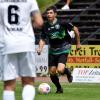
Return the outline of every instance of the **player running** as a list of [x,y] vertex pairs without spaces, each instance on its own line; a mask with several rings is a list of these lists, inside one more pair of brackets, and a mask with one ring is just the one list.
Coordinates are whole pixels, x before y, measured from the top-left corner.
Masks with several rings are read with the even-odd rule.
[[71,35],[68,33],[72,30],[74,30],[76,39],[76,49],[79,49],[80,47],[80,38],[78,28],[72,25],[72,23],[66,23],[66,21],[60,20],[57,19],[57,14],[56,9],[55,7],[51,7],[47,9],[46,13],[47,19],[48,19],[44,25],[42,32],[40,41],[39,42],[39,47],[37,51],[39,53],[41,53],[44,45],[45,45],[45,40],[48,39],[49,41],[49,61],[50,73],[50,77],[52,81],[55,85],[57,88],[56,94],[57,93],[63,93],[63,90],[59,82],[59,77],[58,79],[57,73],[62,74],[62,75],[66,74],[69,82],[72,82],[72,78],[71,73],[66,66],[67,59],[71,49],[71,41],[72,43]]

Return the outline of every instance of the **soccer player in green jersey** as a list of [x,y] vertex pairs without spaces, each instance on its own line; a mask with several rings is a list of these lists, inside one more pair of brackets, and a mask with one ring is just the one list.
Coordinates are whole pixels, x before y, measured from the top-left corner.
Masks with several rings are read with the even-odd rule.
[[39,42],[39,47],[37,51],[39,53],[41,53],[42,50],[44,45],[45,45],[45,39],[48,39],[49,41],[49,63],[50,73],[50,77],[52,81],[55,85],[57,88],[56,94],[57,93],[63,93],[63,90],[59,82],[59,79],[57,75],[57,72],[62,75],[66,74],[69,82],[72,82],[72,77],[71,73],[66,66],[67,59],[71,49],[72,40],[70,32],[71,31],[73,30],[75,34],[76,42],[76,49],[79,49],[81,45],[80,44],[80,38],[78,28],[71,23],[67,23],[66,21],[60,20],[57,19],[57,14],[56,9],[55,7],[51,7],[49,8],[48,8],[46,12],[47,18],[48,19],[44,24],[43,30],[42,31],[41,38]]

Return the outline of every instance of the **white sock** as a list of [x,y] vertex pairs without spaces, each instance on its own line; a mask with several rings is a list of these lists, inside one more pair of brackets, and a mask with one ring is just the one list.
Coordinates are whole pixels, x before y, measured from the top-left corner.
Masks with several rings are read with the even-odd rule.
[[65,10],[69,10],[70,9],[68,5],[67,4],[65,5],[60,9]]
[[35,96],[35,87],[31,85],[28,85],[24,86],[22,93],[22,100],[34,100]]
[[3,100],[15,100],[15,95],[14,91],[8,90],[4,90],[3,95]]

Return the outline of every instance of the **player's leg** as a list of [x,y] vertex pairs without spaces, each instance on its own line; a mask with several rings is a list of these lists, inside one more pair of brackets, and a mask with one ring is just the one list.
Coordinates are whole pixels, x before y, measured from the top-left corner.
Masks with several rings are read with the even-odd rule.
[[66,4],[62,7],[62,10],[67,10],[71,8],[69,7],[72,1],[73,0],[66,0]]
[[72,0],[66,0],[66,4],[69,5],[71,4]]
[[71,71],[67,68],[65,66],[64,73],[65,74],[67,75],[67,78],[70,84],[72,82],[73,78],[71,74]]
[[16,55],[8,54],[10,55],[4,55],[3,62],[3,68],[4,66],[3,71],[3,75],[4,87],[3,96],[3,100],[15,100],[15,92],[16,78],[17,74],[16,71],[16,67],[15,69],[17,62]]
[[50,74],[50,78],[52,82],[53,82],[57,89],[56,93],[63,93],[62,87],[61,87],[58,76],[56,72],[57,68],[56,69],[57,63],[57,57],[56,57],[53,55],[49,55],[49,65],[50,69],[49,67]]
[[59,55],[59,59],[58,63],[59,61],[57,69],[59,73],[63,75],[63,74],[67,75],[67,78],[69,82],[72,82],[72,78],[71,71],[66,67],[67,57],[68,59],[68,54],[63,54]]
[[56,93],[63,93],[62,87],[61,87],[58,76],[56,73],[56,68],[57,67],[54,66],[50,67],[50,78],[52,82],[53,82],[57,89]]
[[7,80],[9,81],[4,81],[4,87],[3,96],[3,100],[15,100],[15,91],[14,93],[15,90],[16,80]]
[[22,77],[22,83],[23,87],[22,96],[22,100],[34,100],[35,96],[35,88],[33,84],[34,82],[34,78],[32,77]]
[[22,100],[34,100],[35,96],[35,92],[34,81],[34,77],[36,77],[36,73],[35,62],[35,54],[31,52],[27,53],[23,53],[19,54],[19,73],[21,77],[22,81],[23,88],[22,95]]

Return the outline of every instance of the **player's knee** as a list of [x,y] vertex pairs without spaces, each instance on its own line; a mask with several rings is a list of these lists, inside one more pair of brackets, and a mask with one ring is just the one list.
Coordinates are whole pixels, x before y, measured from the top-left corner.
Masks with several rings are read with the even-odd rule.
[[15,90],[15,86],[16,86],[15,80],[11,80],[9,81],[5,81],[4,84],[4,90],[9,90],[14,91]]
[[61,74],[64,72],[64,68],[60,68],[62,67],[58,68],[57,67],[57,72]]
[[56,67],[52,67],[51,69],[50,67],[50,74],[55,75],[56,73]]
[[28,85],[34,85],[34,78],[32,77],[22,77],[22,84],[23,86]]

